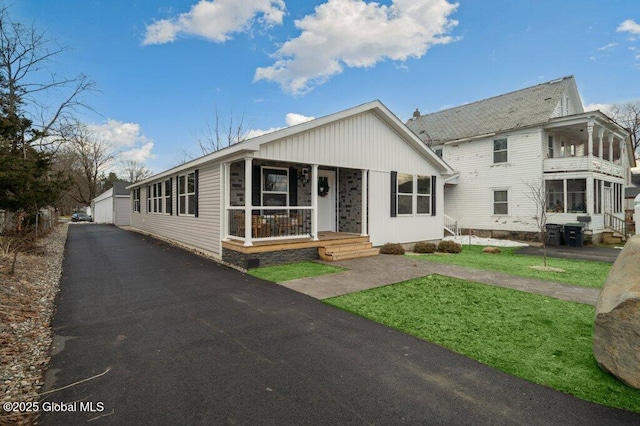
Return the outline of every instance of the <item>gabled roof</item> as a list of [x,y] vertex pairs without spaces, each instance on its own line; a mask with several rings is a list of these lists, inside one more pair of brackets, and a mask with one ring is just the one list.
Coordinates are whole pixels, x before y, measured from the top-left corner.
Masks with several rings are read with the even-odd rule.
[[115,195],[129,195],[129,191],[127,190],[127,186],[131,184],[130,183],[125,181],[115,181],[113,185]]
[[374,114],[387,125],[406,142],[443,174],[453,174],[453,169],[429,148],[396,116],[378,99],[370,102],[300,124],[289,127],[237,143],[160,173],[142,181],[129,185],[128,189],[146,184],[161,178],[208,163],[224,161],[228,158],[236,157],[240,154],[252,155],[259,150],[261,145],[286,138],[341,120],[366,112],[370,112]]
[[[573,76],[568,76],[534,86],[435,113],[423,115],[409,120],[406,125],[412,130],[425,142],[444,142],[500,132],[534,125],[546,122],[552,117],[563,95],[568,93],[570,87],[574,88],[577,96],[577,90]],[[578,107],[578,112],[583,112],[581,103]]]

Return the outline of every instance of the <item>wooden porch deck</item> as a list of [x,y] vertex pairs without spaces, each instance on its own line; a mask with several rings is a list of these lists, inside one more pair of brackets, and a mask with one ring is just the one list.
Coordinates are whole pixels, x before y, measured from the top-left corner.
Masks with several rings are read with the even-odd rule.
[[271,252],[283,250],[289,250],[320,247],[325,247],[333,245],[367,242],[369,241],[369,236],[362,236],[359,234],[336,232],[318,232],[319,241],[314,241],[310,238],[301,238],[280,240],[260,241],[253,241],[253,246],[245,246],[243,241],[237,240],[223,241],[222,245],[223,249],[227,249],[246,254]]

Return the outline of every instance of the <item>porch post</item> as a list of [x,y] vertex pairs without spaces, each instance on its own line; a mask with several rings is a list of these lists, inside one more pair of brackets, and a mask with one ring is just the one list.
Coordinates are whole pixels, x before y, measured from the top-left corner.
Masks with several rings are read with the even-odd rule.
[[613,134],[612,132],[609,136],[609,155],[608,159],[611,163],[612,162],[614,161],[613,154],[613,145],[614,139]]
[[590,172],[593,168],[593,132],[594,126],[592,121],[589,121],[588,126],[587,124],[588,138],[588,169]]
[[229,218],[230,196],[230,163],[221,163],[222,186],[223,184],[222,195],[223,199],[221,205],[221,219],[223,234],[223,240],[228,241],[229,239]]
[[361,236],[367,236],[367,214],[368,192],[368,170],[362,168],[361,173],[362,173],[361,202]]
[[600,128],[598,133],[599,139],[599,146],[598,157],[601,159],[603,159],[603,142],[604,132],[604,128]]
[[317,163],[312,165],[311,180],[311,204],[312,208],[311,213],[311,231],[312,237],[314,241],[318,241],[318,188],[318,167]]
[[245,159],[245,183],[244,181],[245,189],[244,199],[245,209],[245,224],[244,228],[245,232],[245,239],[244,246],[253,246],[252,239],[252,185],[253,181],[252,172],[253,169],[252,164],[252,158],[249,157]]
[[619,140],[620,149],[619,147],[619,163],[620,165],[624,165],[624,163],[623,161],[625,157],[624,155],[625,151],[625,139],[623,138]]

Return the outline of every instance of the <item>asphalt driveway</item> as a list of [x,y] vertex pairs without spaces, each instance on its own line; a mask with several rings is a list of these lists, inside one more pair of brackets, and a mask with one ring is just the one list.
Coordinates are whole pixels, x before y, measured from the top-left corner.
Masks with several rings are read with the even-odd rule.
[[56,315],[53,321],[56,347],[44,390],[62,389],[46,395],[44,401],[62,404],[77,411],[44,413],[41,424],[192,424],[605,424],[639,424],[640,415],[598,406],[504,374],[447,350],[326,305],[317,300],[275,284],[268,283],[152,239],[110,225],[70,226]]

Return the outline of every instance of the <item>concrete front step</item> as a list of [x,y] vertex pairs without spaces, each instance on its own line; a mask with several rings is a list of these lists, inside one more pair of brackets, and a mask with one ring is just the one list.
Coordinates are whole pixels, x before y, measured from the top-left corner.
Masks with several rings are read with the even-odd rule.
[[363,242],[357,243],[335,245],[318,248],[318,253],[321,259],[327,261],[331,261],[344,260],[363,257],[375,256],[379,254],[379,249],[373,248],[371,242]]
[[603,232],[602,237],[602,242],[606,244],[617,244],[621,243],[625,241],[625,237],[621,234],[615,231],[611,230],[607,230]]

